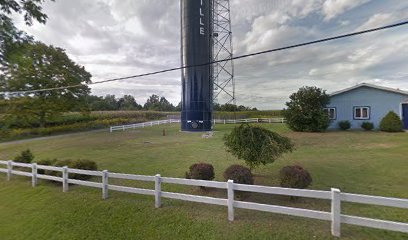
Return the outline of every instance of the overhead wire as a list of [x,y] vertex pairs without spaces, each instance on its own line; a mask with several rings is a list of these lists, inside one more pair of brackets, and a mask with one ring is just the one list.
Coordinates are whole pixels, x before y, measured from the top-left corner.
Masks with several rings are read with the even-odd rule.
[[208,62],[208,63],[199,64],[177,67],[150,72],[129,76],[110,79],[94,82],[86,84],[80,84],[58,87],[19,91],[6,91],[0,92],[0,94],[16,95],[25,94],[29,94],[48,91],[61,90],[79,87],[94,85],[125,80],[138,78],[155,75],[181,70],[189,68],[200,67],[222,62],[241,59],[285,50],[326,42],[345,38],[364,34],[393,28],[401,26],[408,24],[408,20],[384,26],[350,33],[316,40],[287,46],[252,53],[236,56],[230,58]]

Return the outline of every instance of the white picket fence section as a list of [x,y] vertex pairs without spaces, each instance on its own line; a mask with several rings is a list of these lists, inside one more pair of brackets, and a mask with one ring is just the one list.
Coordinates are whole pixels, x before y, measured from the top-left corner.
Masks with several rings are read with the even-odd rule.
[[[214,119],[213,122],[215,124],[230,124],[251,123],[284,123],[286,119],[282,118],[249,118],[247,119]],[[119,131],[123,131],[131,129],[142,128],[154,126],[159,125],[175,123],[180,123],[180,119],[168,119],[170,120],[165,120],[153,121],[141,123],[125,125],[115,126],[111,126],[110,128],[110,132]]]
[[[38,179],[42,179],[54,181],[62,183],[63,192],[69,191],[69,184],[79,185],[102,189],[102,198],[107,200],[109,191],[116,191],[154,196],[156,209],[162,207],[161,198],[175,199],[179,200],[225,206],[228,208],[228,221],[234,221],[234,210],[237,208],[254,210],[329,221],[331,221],[331,231],[333,236],[340,237],[341,225],[342,223],[367,227],[401,232],[408,233],[408,223],[389,221],[353,216],[341,214],[341,202],[348,202],[375,205],[408,209],[408,199],[393,198],[344,193],[337,189],[333,188],[329,191],[284,188],[254,185],[247,185],[235,183],[231,180],[224,182],[197,180],[163,177],[158,174],[154,176],[136,175],[131,174],[113,173],[106,171],[92,171],[73,169],[66,167],[57,167],[38,165],[36,163],[30,164],[17,163],[12,161],[0,161],[0,166],[5,164],[6,168],[0,168],[0,173],[6,173],[9,182],[13,175],[17,175],[31,177],[33,188],[38,184]],[[331,200],[331,211],[329,212],[257,203],[252,202],[238,201],[234,199],[234,191],[241,191],[270,194]],[[227,199],[161,191],[161,183],[206,187],[222,189],[227,190]],[[109,179],[122,179],[151,182],[155,183],[155,189],[147,189],[128,187],[109,184]],[[68,178],[70,173],[80,174],[101,177],[101,182],[97,182],[77,180]],[[38,174],[38,169],[60,172],[62,172],[62,177],[51,176],[43,174]],[[29,168],[32,172],[18,171],[12,167]]]

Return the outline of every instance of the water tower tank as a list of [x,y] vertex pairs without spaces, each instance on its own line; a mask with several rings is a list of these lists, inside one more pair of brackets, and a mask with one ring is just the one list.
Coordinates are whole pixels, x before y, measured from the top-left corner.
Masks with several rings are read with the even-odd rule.
[[[181,0],[181,62],[182,66],[190,66],[204,64],[208,63],[212,61],[212,48],[213,44],[212,39],[212,0]],[[211,65],[200,66],[188,68],[182,70],[182,102],[181,125],[182,131],[208,131],[212,129],[213,87],[212,73],[213,69]]]

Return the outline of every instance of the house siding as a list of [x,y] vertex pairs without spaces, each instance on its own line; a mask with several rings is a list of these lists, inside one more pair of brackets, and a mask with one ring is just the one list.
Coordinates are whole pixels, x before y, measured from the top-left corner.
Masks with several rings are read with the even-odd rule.
[[[364,86],[337,95],[331,96],[331,103],[326,107],[332,107],[336,108],[337,116],[336,120],[332,120],[329,128],[334,129],[339,128],[337,124],[341,121],[347,120],[351,122],[351,127],[355,129],[361,128],[361,124],[366,121],[374,123],[375,128],[379,128],[379,125],[382,119],[389,111],[393,111],[401,117],[401,103],[407,101],[408,95],[377,89]],[[354,119],[354,107],[370,107],[370,119],[366,120],[358,120]]]

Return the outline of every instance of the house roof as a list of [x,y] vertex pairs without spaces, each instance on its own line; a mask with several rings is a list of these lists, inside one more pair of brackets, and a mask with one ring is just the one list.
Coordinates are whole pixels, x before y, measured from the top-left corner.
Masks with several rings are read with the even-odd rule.
[[402,91],[404,90],[390,88],[376,85],[367,83],[362,83],[342,90],[331,93],[330,96],[334,96],[357,89],[363,87],[367,87],[376,89],[384,91],[396,93],[408,96],[408,91]]

